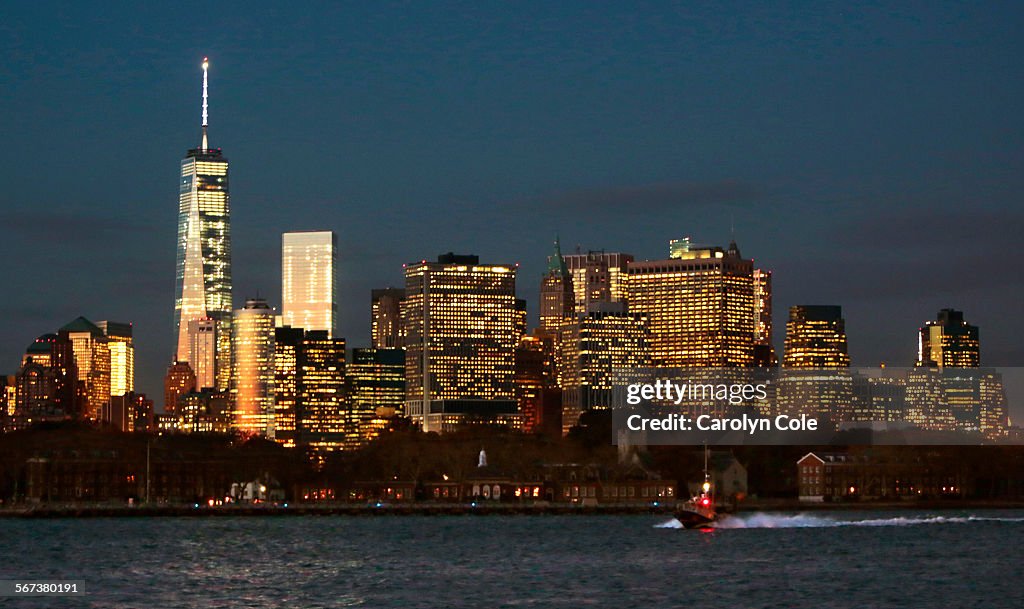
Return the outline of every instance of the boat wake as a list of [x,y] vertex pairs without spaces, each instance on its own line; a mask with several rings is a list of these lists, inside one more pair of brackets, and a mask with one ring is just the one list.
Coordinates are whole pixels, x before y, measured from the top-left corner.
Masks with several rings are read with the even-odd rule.
[[[1024,523],[1024,518],[972,516],[933,516],[878,518],[874,519],[848,519],[802,514],[788,515],[761,513],[754,513],[736,516],[727,516],[711,525],[716,529],[817,528],[852,527],[894,527],[943,524],[961,524],[987,522]],[[655,526],[655,528],[679,529],[684,527],[677,520],[673,519]]]

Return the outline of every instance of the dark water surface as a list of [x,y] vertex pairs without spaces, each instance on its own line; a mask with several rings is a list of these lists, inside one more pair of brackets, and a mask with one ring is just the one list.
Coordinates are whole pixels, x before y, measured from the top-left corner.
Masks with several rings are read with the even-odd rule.
[[0,579],[84,579],[89,596],[77,599],[0,599],[3,607],[192,607],[215,608],[254,607],[702,607],[1024,607],[1024,511],[978,511],[974,512],[842,512],[823,514],[747,514],[724,521],[719,529],[705,532],[681,530],[666,516],[626,516],[149,518],[58,520],[0,519]]

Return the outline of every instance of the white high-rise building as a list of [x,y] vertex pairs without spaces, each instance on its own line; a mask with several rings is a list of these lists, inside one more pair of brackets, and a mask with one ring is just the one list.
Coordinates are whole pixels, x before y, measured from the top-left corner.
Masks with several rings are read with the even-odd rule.
[[314,331],[327,331],[330,338],[336,332],[337,302],[336,255],[337,241],[334,231],[285,232],[282,237],[282,325]]

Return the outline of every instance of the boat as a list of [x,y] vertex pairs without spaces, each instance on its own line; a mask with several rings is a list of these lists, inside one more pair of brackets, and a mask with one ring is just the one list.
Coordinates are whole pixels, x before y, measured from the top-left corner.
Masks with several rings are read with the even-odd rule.
[[673,515],[685,529],[703,529],[712,528],[713,524],[719,517],[715,504],[715,500],[707,464],[708,458],[708,450],[705,444],[704,465],[704,479],[700,491],[689,500],[678,505]]

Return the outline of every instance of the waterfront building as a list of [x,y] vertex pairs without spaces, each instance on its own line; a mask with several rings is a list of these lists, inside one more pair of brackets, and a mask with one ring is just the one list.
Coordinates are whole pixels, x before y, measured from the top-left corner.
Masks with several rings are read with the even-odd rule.
[[282,321],[283,325],[317,331],[327,331],[329,338],[335,335],[338,310],[337,299],[337,239],[334,231],[304,231],[300,232],[287,232],[282,235]]
[[405,289],[389,288],[371,290],[371,336],[373,348],[382,349],[404,348],[404,332],[401,315],[405,294]]
[[244,308],[235,310],[232,324],[233,332],[233,363],[230,388],[233,417],[233,428],[247,435],[259,435],[273,438],[274,381],[275,313],[263,298],[247,299]]
[[516,414],[515,393],[515,350],[521,336],[521,318],[515,294],[516,265],[480,264],[478,256],[449,253],[438,257],[436,262],[422,261],[405,265],[406,299],[403,320],[406,338],[406,397],[405,412],[426,431],[446,429],[464,419],[495,420]]
[[651,358],[655,366],[670,367],[701,367],[716,368],[753,366],[754,359],[756,311],[753,261],[742,257],[734,242],[728,248],[692,246],[687,239],[672,242],[668,260],[630,262],[627,267],[628,279],[626,287],[628,311],[646,316],[650,335]]
[[969,478],[965,469],[957,464],[949,465],[929,459],[910,459],[894,457],[887,453],[816,453],[812,452],[800,458],[796,464],[799,500],[803,502],[849,502],[879,500],[899,501],[903,500],[960,498],[968,494]]
[[175,313],[176,361],[185,362],[190,359],[189,321],[210,318],[216,322],[216,387],[221,390],[228,387],[231,371],[231,357],[232,285],[228,161],[219,148],[210,148],[208,138],[208,63],[204,58],[203,69],[202,124],[200,146],[187,152],[180,165],[176,269]]

